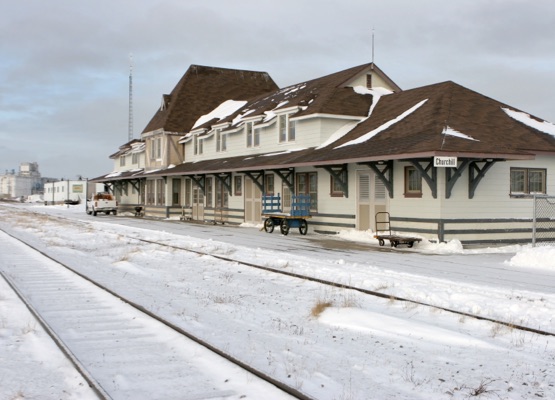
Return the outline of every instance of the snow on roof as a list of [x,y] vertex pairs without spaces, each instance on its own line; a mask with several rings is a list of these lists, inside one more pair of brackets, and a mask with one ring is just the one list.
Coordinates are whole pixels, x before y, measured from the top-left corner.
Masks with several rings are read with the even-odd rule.
[[320,149],[326,147],[340,139],[353,129],[353,128],[360,122],[356,121],[355,122],[351,122],[344,125],[333,133],[326,141],[316,148],[316,149]]
[[478,141],[480,140],[475,139],[468,135],[462,133],[448,126],[446,126],[443,131],[442,134],[446,135],[451,136],[457,137],[469,140]]
[[257,110],[251,109],[249,110],[247,110],[242,114],[237,115],[233,120],[231,125],[234,126],[236,126],[240,124],[244,118],[250,114],[251,114]]
[[370,89],[363,86],[356,86],[352,88],[357,94],[366,95],[373,95],[373,101],[368,113],[367,117],[361,121],[359,121],[348,123],[340,128],[336,131],[323,143],[316,148],[319,149],[324,148],[340,139],[354,128],[358,124],[368,119],[371,115],[379,100],[381,96],[390,94],[395,93],[387,89],[382,87],[378,87]]
[[192,129],[202,125],[207,122],[214,119],[222,120],[232,114],[245,105],[248,102],[246,101],[226,100],[213,110],[209,113],[202,116],[195,122]]
[[274,153],[269,153],[261,155],[263,157],[275,156],[280,155],[289,154],[293,152],[301,151],[307,149],[305,148],[297,148],[295,149],[290,149]]
[[357,94],[366,95],[373,95],[373,101],[368,113],[368,117],[370,117],[379,100],[381,96],[388,95],[394,93],[390,90],[382,87],[376,87],[370,89],[364,86],[356,86],[352,88]]
[[369,140],[381,132],[387,129],[396,123],[402,120],[409,115],[415,111],[428,101],[427,99],[421,101],[395,118],[383,124],[377,128],[357,138],[334,148],[337,149],[346,146],[363,143]]
[[502,108],[504,112],[512,118],[528,126],[545,133],[555,136],[555,124],[545,121],[539,121],[535,119],[531,118],[529,114],[522,112],[511,110],[507,108]]

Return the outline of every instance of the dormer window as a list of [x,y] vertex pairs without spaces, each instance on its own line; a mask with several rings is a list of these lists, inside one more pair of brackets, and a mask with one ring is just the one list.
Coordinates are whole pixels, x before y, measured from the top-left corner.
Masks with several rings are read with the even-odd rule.
[[126,157],[124,156],[120,156],[120,166],[125,166],[126,162]]
[[203,142],[204,140],[197,135],[195,135],[193,140],[194,146],[194,155],[199,155],[203,154]]
[[279,116],[279,143],[290,142],[295,141],[296,131],[296,126],[295,121],[291,121],[288,115],[284,114]]
[[153,160],[160,159],[161,157],[161,149],[162,147],[161,138],[152,138],[151,141],[150,158]]
[[368,89],[372,89],[372,76],[371,74],[367,74],[366,77],[366,86]]
[[165,93],[162,97],[162,100],[160,110],[162,111],[166,110],[169,106],[170,104],[170,100],[171,96],[166,94]]
[[260,129],[258,128],[254,128],[253,126],[253,122],[248,122],[244,125],[246,126],[245,132],[246,130],[246,144],[247,148],[256,147],[260,146]]
[[227,134],[221,132],[221,129],[217,129],[215,134],[216,140],[216,152],[222,152],[227,150]]

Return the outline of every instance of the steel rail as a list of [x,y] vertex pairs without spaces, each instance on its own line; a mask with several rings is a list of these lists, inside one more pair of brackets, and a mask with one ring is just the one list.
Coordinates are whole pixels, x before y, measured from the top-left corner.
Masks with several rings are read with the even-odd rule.
[[[208,253],[165,243],[135,237],[126,235],[121,236],[145,243],[153,244],[201,255],[209,256],[223,261],[236,263],[247,266],[287,276],[301,279],[334,287],[352,290],[365,294],[381,298],[404,302],[427,307],[466,317],[498,324],[513,329],[548,336],[555,336],[555,332],[551,332],[526,326],[466,312],[454,309],[420,301],[371,290],[323,279],[277,269],[223,256]],[[77,221],[63,216],[48,215],[52,217],[72,221],[72,223],[79,223],[86,225],[86,221]]]
[[[280,389],[284,392],[300,400],[314,400],[314,398],[276,379],[253,367],[178,326],[133,301],[106,287],[41,250],[23,240],[0,228],[0,230],[21,243],[64,268],[68,270],[127,304],[189,339],[256,376],[262,380]],[[27,306],[33,314],[47,331],[53,333],[52,337],[55,342],[69,359],[78,369],[87,381],[91,385],[98,389],[98,393],[102,400],[112,399],[99,384],[95,384],[94,380],[78,360],[71,352],[63,342],[47,324],[40,315],[20,293],[13,283],[0,270],[0,273]]]
[[428,307],[466,317],[499,324],[510,328],[546,336],[555,336],[555,332],[551,332],[526,326],[465,312],[420,301],[371,290],[336,282],[301,274],[276,269],[228,257],[208,253],[197,250],[189,249],[174,245],[124,235],[124,237],[139,241],[197,254],[209,256],[223,261],[235,263],[250,267],[304,280],[322,284],[333,287],[352,290],[368,295]]
[[45,320],[24,294],[19,289],[11,279],[4,272],[0,270],[0,275],[24,304],[30,312],[54,342],[64,355],[76,369],[95,393],[101,400],[111,400],[112,398],[105,390],[102,386],[89,372],[58,335],[55,331]]

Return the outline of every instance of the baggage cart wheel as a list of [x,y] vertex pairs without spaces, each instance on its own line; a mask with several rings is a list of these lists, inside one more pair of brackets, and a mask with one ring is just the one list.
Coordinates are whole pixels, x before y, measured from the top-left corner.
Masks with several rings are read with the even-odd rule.
[[308,230],[308,224],[306,220],[302,219],[300,221],[299,231],[301,235],[306,235]]
[[415,242],[412,241],[408,242],[408,248],[412,248],[414,243]]
[[383,239],[379,239],[379,244],[380,246],[384,246],[385,242]]
[[274,229],[274,223],[272,219],[273,218],[267,218],[264,222],[264,230],[268,233],[272,233]]
[[283,235],[287,235],[289,232],[289,224],[287,220],[288,219],[283,219],[280,225],[280,230]]

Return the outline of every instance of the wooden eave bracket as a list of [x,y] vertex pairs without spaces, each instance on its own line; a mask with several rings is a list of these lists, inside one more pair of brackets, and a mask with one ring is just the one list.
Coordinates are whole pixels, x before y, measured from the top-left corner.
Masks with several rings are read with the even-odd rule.
[[213,174],[218,181],[224,186],[230,196],[232,195],[231,179],[232,175],[231,172],[227,172],[223,173]]
[[115,194],[115,187],[114,182],[105,182],[104,185],[105,189],[110,193]]
[[201,190],[204,196],[205,194],[206,196],[205,190],[206,176],[204,175],[191,175],[190,177]]
[[476,161],[472,159],[463,159],[460,166],[454,168],[452,167],[446,168],[446,189],[445,198],[448,199],[450,198],[452,191],[457,181],[462,175],[464,171],[469,165],[470,163]]
[[317,167],[322,168],[326,170],[334,179],[340,185],[345,197],[348,198],[348,183],[347,164],[343,164],[339,165],[327,166]]
[[470,162],[469,167],[469,199],[473,199],[475,191],[478,185],[487,172],[498,160],[485,160],[481,168],[478,164],[478,161],[474,161]]
[[293,168],[289,168],[285,169],[280,169],[272,170],[272,172],[276,173],[289,189],[291,193],[295,193],[294,180],[295,173],[295,169]]
[[394,193],[393,190],[394,175],[393,172],[393,160],[383,161],[360,163],[367,166],[371,169],[382,182],[387,190],[389,194],[389,198],[393,198]]
[[264,171],[262,170],[260,171],[245,171],[244,174],[248,176],[255,184],[260,190],[263,194],[264,192]]
[[[426,182],[431,190],[433,198],[437,198],[437,169],[433,165],[433,158],[428,160],[420,160],[416,159],[412,160],[408,160],[420,173],[422,177]],[[421,162],[428,163],[424,168],[421,163]]]
[[140,179],[133,179],[128,181],[130,182],[130,183],[137,192],[140,192]]

